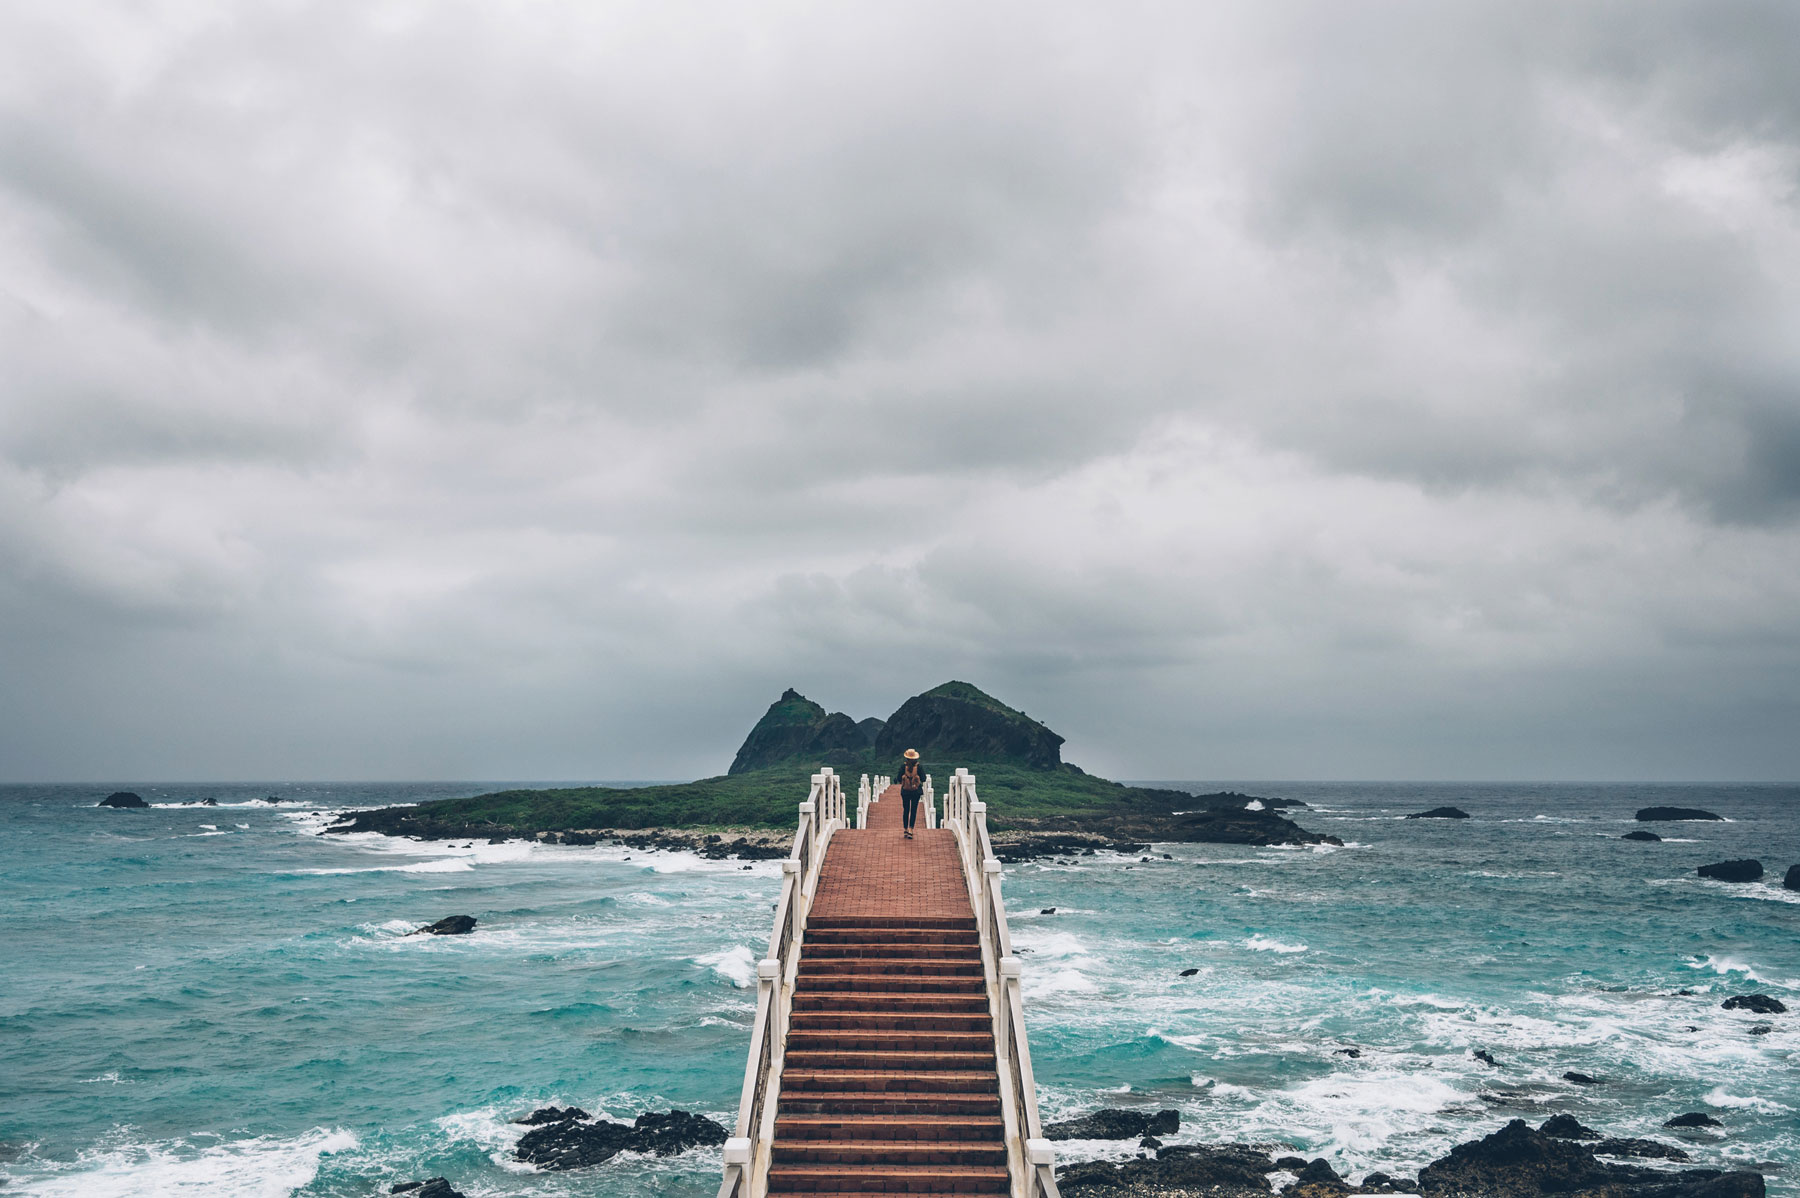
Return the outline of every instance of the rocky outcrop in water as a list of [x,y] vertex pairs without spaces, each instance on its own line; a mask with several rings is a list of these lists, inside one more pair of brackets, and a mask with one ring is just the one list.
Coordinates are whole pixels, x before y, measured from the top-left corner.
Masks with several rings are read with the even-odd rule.
[[1534,1198],[1555,1194],[1589,1194],[1620,1198],[1763,1198],[1764,1184],[1761,1174],[1703,1169],[1672,1173],[1640,1166],[1612,1164],[1595,1158],[1596,1148],[1536,1131],[1517,1119],[1487,1137],[1454,1147],[1448,1155],[1420,1170],[1419,1192],[1429,1198],[1471,1196],[1486,1198]]
[[467,1198],[459,1191],[455,1190],[445,1178],[435,1177],[430,1179],[396,1184],[390,1188],[389,1194],[406,1194],[413,1198]]
[[1044,1126],[1044,1136],[1051,1140],[1098,1139],[1120,1140],[1151,1136],[1165,1136],[1175,1134],[1179,1129],[1180,1118],[1178,1110],[1168,1109],[1152,1112],[1115,1108],[1105,1108],[1077,1118]]
[[679,1109],[665,1113],[649,1112],[639,1115],[632,1126],[605,1120],[567,1118],[543,1124],[522,1136],[515,1148],[515,1158],[545,1169],[560,1171],[602,1164],[622,1151],[650,1152],[666,1157],[695,1147],[723,1145],[728,1135],[724,1127],[712,1120]]
[[1689,1112],[1672,1117],[1662,1125],[1667,1128],[1714,1128],[1724,1126],[1721,1122],[1704,1112]]
[[139,795],[133,792],[114,792],[106,798],[100,801],[96,806],[108,808],[131,809],[146,808],[150,805]]
[[1637,810],[1635,817],[1639,822],[1706,821],[1721,821],[1725,818],[1715,813],[1699,809],[1669,806],[1653,806]]
[[1633,841],[1652,842],[1661,842],[1662,837],[1655,833],[1647,830],[1639,829],[1624,834],[1621,839]]
[[464,935],[472,933],[477,923],[476,917],[464,915],[453,915],[417,929],[407,935],[431,934],[436,935]]
[[1728,997],[1721,1005],[1724,1010],[1745,1010],[1760,1014],[1778,1014],[1787,1012],[1787,1007],[1779,999],[1763,994],[1749,994]]
[[1424,812],[1409,814],[1404,817],[1409,820],[1420,819],[1466,819],[1471,818],[1468,813],[1454,806],[1441,806]]
[[1789,867],[1784,877],[1782,885],[1786,889],[1792,891],[1800,891],[1800,864],[1796,864]]
[[1459,1145],[1421,1171],[1416,1181],[1372,1171],[1356,1186],[1339,1176],[1327,1161],[1285,1156],[1273,1159],[1264,1150],[1246,1145],[1160,1147],[1153,1156],[1123,1161],[1071,1162],[1058,1171],[1063,1194],[1101,1198],[1246,1198],[1272,1193],[1271,1172],[1293,1172],[1297,1179],[1282,1191],[1283,1198],[1343,1198],[1347,1195],[1409,1193],[1440,1198],[1764,1198],[1764,1183],[1761,1174],[1703,1169],[1672,1171],[1596,1159],[1600,1156],[1630,1156],[1678,1161],[1688,1159],[1682,1149],[1644,1139],[1605,1139],[1567,1115],[1554,1117],[1537,1131],[1518,1119],[1488,1136]]
[[1720,881],[1738,883],[1752,882],[1760,879],[1764,872],[1760,861],[1753,859],[1738,859],[1704,865],[1697,868],[1697,874],[1701,877]]
[[571,1120],[588,1120],[593,1117],[583,1109],[571,1106],[564,1108],[551,1106],[540,1108],[523,1117],[512,1121],[518,1125],[534,1126],[564,1122]]

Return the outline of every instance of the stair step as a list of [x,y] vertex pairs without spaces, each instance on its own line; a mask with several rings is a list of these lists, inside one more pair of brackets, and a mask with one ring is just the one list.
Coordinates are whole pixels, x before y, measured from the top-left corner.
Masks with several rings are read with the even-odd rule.
[[859,1115],[879,1116],[885,1119],[900,1119],[915,1116],[939,1116],[954,1113],[959,1116],[996,1115],[1000,1110],[997,1076],[991,1088],[965,1091],[903,1090],[875,1091],[850,1089],[836,1090],[802,1090],[786,1087],[779,1098],[780,1115],[845,1117]]
[[809,939],[802,945],[802,960],[818,958],[870,959],[940,958],[961,960],[970,959],[980,960],[979,944],[951,944],[912,942],[906,943],[820,942]]
[[791,1048],[786,1054],[784,1068],[792,1067],[814,1071],[827,1070],[977,1070],[993,1066],[995,1055],[991,1048],[986,1051],[952,1050],[856,1049],[818,1048]]
[[805,936],[806,942],[816,944],[850,944],[865,943],[979,946],[978,936],[972,926],[967,930],[950,928],[860,927],[822,927],[814,920],[809,922]]
[[846,991],[869,993],[956,993],[981,995],[985,1003],[985,983],[981,975],[878,973],[832,973],[828,974],[801,974],[796,983],[796,992],[831,993]]
[[772,1160],[779,1163],[809,1163],[853,1165],[946,1165],[951,1166],[1006,1165],[1006,1150],[1004,1143],[997,1139],[984,1143],[945,1140],[925,1141],[866,1140],[818,1141],[807,1140],[783,1141],[778,1138],[772,1147]]
[[1005,1165],[866,1165],[784,1163],[771,1165],[769,1173],[770,1194],[819,1192],[823,1190],[854,1193],[891,1192],[1006,1193],[1010,1185]]
[[957,1115],[789,1114],[784,1112],[777,1117],[775,1134],[778,1141],[845,1141],[854,1142],[874,1140],[917,1141],[970,1140],[1000,1143],[1003,1136],[1003,1121],[998,1115],[978,1114]]
[[931,975],[969,977],[983,977],[983,965],[980,958],[882,958],[860,957],[802,957],[798,972],[799,977],[840,974],[875,974],[900,976]]
[[984,1052],[991,1056],[994,1050],[991,1031],[954,1031],[866,1029],[810,1029],[790,1028],[786,1047],[791,1057],[796,1051],[853,1051],[890,1049],[911,1052]]
[[783,1070],[781,1102],[791,1094],[840,1092],[871,1093],[916,1093],[969,1092],[998,1094],[998,1074],[996,1068],[946,1070],[859,1068],[801,1068],[790,1065]]
[[972,990],[965,994],[946,993],[898,992],[886,990],[799,992],[794,995],[794,1013],[904,1012],[918,1014],[988,1014],[988,1002],[984,987],[980,992]]
[[991,1019],[986,1011],[953,1012],[897,1010],[795,1010],[790,1020],[790,1036],[795,1031],[853,1031],[866,1029],[892,1031],[991,1031]]
[[885,934],[898,929],[944,929],[973,932],[977,928],[973,916],[923,916],[910,914],[894,916],[844,916],[810,915],[807,922],[809,934],[813,929],[835,930],[840,929],[855,929]]

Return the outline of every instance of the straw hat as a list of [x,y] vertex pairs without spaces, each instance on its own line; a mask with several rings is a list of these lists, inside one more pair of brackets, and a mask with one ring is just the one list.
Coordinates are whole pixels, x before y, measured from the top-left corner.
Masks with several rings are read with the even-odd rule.
[[917,750],[908,748],[903,754],[903,758],[907,760],[919,760],[919,754]]

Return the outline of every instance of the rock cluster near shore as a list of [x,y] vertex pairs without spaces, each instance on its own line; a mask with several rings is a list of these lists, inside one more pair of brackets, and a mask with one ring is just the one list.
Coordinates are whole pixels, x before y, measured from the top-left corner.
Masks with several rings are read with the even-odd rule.
[[1153,1112],[1115,1108],[1105,1108],[1074,1119],[1049,1124],[1043,1127],[1045,1138],[1055,1141],[1087,1139],[1133,1139],[1145,1136],[1168,1136],[1179,1131],[1180,1113],[1172,1108]]
[[1485,1137],[1456,1146],[1448,1155],[1422,1168],[1416,1180],[1372,1171],[1356,1185],[1339,1176],[1326,1160],[1271,1156],[1262,1146],[1166,1146],[1133,1160],[1074,1162],[1059,1170],[1059,1188],[1071,1198],[1246,1198],[1274,1193],[1270,1174],[1290,1172],[1297,1178],[1281,1191],[1283,1198],[1342,1198],[1346,1195],[1416,1193],[1432,1198],[1544,1198],[1549,1195],[1577,1195],[1592,1198],[1762,1198],[1766,1189],[1761,1173],[1710,1169],[1668,1170],[1605,1161],[1602,1156],[1654,1157],[1677,1162],[1688,1159],[1683,1149],[1649,1140],[1606,1139],[1567,1116],[1558,1116],[1537,1130],[1518,1119]]
[[139,795],[133,792],[114,792],[96,805],[100,807],[125,809],[146,808],[150,805]]
[[724,1127],[711,1119],[680,1110],[641,1113],[631,1126],[606,1120],[594,1120],[578,1108],[547,1107],[516,1121],[534,1126],[515,1145],[515,1158],[547,1170],[559,1171],[600,1165],[622,1151],[648,1152],[667,1157],[694,1147],[723,1145],[728,1135]]

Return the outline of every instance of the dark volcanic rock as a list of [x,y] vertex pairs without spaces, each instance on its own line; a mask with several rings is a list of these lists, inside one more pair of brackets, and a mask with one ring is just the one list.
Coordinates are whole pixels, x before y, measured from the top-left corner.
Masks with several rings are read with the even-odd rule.
[[1575,1071],[1569,1071],[1562,1074],[1562,1079],[1581,1086],[1592,1086],[1600,1084],[1599,1080],[1587,1074]]
[[216,798],[210,797],[199,799],[199,805],[211,807],[218,806]]
[[1182,1145],[1161,1147],[1153,1159],[1135,1159],[1117,1163],[1102,1161],[1076,1162],[1063,1167],[1058,1174],[1059,1190],[1066,1195],[1128,1193],[1159,1194],[1207,1194],[1212,1198],[1241,1198],[1272,1193],[1266,1174],[1276,1169],[1266,1153],[1245,1145],[1206,1146]]
[[1733,883],[1752,882],[1761,878],[1764,872],[1760,861],[1753,859],[1738,859],[1704,865],[1697,868],[1698,876]]
[[1205,843],[1216,843],[1261,846],[1327,844],[1341,846],[1343,842],[1337,837],[1309,832],[1272,811],[1224,810],[1212,809],[1178,817],[1166,833],[1155,839]]
[[1638,829],[1625,834],[1620,838],[1632,841],[1659,842],[1663,839],[1657,834],[1648,830]]
[[1603,1138],[1600,1133],[1583,1125],[1571,1115],[1559,1114],[1549,1119],[1541,1126],[1540,1131],[1554,1138],[1583,1141],[1597,1141]]
[[914,748],[928,761],[1002,761],[1039,769],[1055,769],[1061,765],[1060,748],[1064,738],[1040,723],[992,698],[970,684],[954,680],[905,701],[878,733],[874,746],[877,756],[897,759],[905,749]]
[[1052,1140],[1091,1139],[1130,1139],[1145,1136],[1171,1135],[1179,1131],[1179,1112],[1170,1108],[1155,1112],[1112,1108],[1105,1108],[1077,1118],[1047,1125],[1044,1129],[1045,1138]]
[[1191,967],[1180,971],[1179,977],[1189,977],[1197,975],[1199,971],[1198,967]]
[[1689,1112],[1672,1117],[1662,1125],[1667,1128],[1723,1127],[1722,1123],[1705,1112]]
[[549,1170],[567,1170],[600,1164],[622,1151],[652,1152],[667,1157],[694,1147],[723,1145],[728,1135],[723,1126],[709,1119],[677,1109],[666,1113],[648,1112],[638,1116],[633,1126],[609,1121],[564,1120],[539,1126],[522,1136],[515,1149],[515,1158]]
[[1614,1198],[1761,1198],[1765,1190],[1761,1174],[1696,1170],[1674,1173],[1637,1166],[1612,1164],[1596,1159],[1592,1148],[1574,1141],[1552,1138],[1516,1119],[1488,1137],[1454,1147],[1449,1155],[1425,1167],[1419,1174],[1419,1192],[1430,1198],[1472,1195],[1484,1198],[1537,1198],[1542,1195],[1586,1193]]
[[534,1126],[576,1120],[586,1120],[593,1117],[582,1109],[571,1106],[564,1108],[550,1106],[533,1111],[528,1115],[512,1121],[516,1124]]
[[1778,1014],[1787,1012],[1785,1004],[1771,996],[1760,994],[1730,996],[1721,1005],[1724,1010],[1746,1010],[1759,1014]]
[[1651,1140],[1638,1138],[1606,1138],[1593,1145],[1593,1151],[1598,1155],[1672,1160],[1678,1162],[1686,1162],[1692,1159],[1683,1149]]
[[1800,864],[1796,864],[1789,867],[1784,877],[1782,885],[1786,889],[1794,891],[1800,891]]
[[138,808],[146,808],[150,805],[139,795],[133,792],[115,792],[96,804],[101,807],[131,809]]
[[408,935],[428,934],[439,935],[460,935],[472,933],[477,923],[475,917],[464,915],[454,915],[417,929]]
[[1641,809],[1636,812],[1635,819],[1641,822],[1664,821],[1722,821],[1725,817],[1700,809],[1664,806],[1654,806]]
[[1475,1059],[1484,1063],[1490,1066],[1497,1066],[1500,1064],[1488,1051],[1479,1049],[1474,1051],[1472,1055]]
[[1471,818],[1469,814],[1454,806],[1442,806],[1424,812],[1409,814],[1404,818],[1409,819],[1464,819]]
[[1142,852],[1149,847],[1147,842],[1116,841],[1103,836],[1068,833],[1009,833],[994,841],[993,847],[996,858],[1004,863],[1011,864],[1040,859],[1106,850],[1130,853]]
[[445,1178],[437,1177],[422,1181],[417,1181],[397,1184],[390,1188],[389,1194],[407,1194],[414,1198],[467,1198],[459,1191],[455,1190]]

